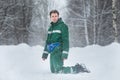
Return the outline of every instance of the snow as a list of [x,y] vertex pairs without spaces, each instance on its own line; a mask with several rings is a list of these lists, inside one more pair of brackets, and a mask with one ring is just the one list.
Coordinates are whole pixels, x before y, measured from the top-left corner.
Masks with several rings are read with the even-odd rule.
[[15,45],[5,46],[7,45],[0,46],[0,80],[120,80],[120,78],[118,74],[120,74],[120,62],[119,64],[120,56],[119,52],[120,54],[119,47],[120,49],[120,44],[116,43],[111,43],[113,44],[104,47],[102,46],[95,45],[89,46],[82,48],[77,47],[71,48],[70,49],[69,56],[67,60],[65,60],[65,65],[63,66],[72,66],[76,64],[77,63],[84,63],[86,66],[91,72],[92,73],[88,73],[70,74],[52,74],[49,69],[49,56],[48,59],[46,61],[42,61],[41,57],[43,52],[43,47],[39,45],[31,47],[24,43],[19,45]]

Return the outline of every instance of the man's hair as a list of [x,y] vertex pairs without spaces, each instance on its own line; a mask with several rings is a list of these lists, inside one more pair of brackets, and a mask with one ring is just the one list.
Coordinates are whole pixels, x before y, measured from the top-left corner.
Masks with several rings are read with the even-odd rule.
[[49,14],[51,16],[52,13],[57,13],[59,17],[59,12],[56,10],[51,10]]

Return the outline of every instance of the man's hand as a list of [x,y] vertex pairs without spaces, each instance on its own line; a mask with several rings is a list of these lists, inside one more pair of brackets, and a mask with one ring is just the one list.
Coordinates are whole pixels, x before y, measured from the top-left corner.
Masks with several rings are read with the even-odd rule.
[[44,61],[47,59],[43,58],[41,59]]

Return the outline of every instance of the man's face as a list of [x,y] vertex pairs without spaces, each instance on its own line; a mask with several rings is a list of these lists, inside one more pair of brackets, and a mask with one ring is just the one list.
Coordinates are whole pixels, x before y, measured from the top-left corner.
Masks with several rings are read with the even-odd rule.
[[60,16],[56,13],[52,13],[50,17],[51,21],[54,23],[56,23],[58,21],[59,17]]

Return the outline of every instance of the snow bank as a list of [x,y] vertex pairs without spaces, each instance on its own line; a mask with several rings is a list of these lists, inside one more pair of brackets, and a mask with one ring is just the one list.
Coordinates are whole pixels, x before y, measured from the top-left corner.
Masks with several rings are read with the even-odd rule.
[[0,46],[0,80],[120,80],[120,78],[118,74],[120,74],[120,68],[119,70],[120,65],[119,61],[120,61],[120,54],[119,47],[120,49],[120,44],[114,43],[105,47],[97,46],[99,45],[88,46],[84,48],[71,48],[69,53],[69,57],[68,60],[65,61],[65,65],[63,66],[72,66],[76,64],[77,63],[84,63],[90,69],[91,73],[87,74],[88,73],[72,74],[51,74],[49,68],[49,56],[48,58],[44,63],[44,60],[43,62],[41,58],[43,51],[43,47],[39,46],[35,46],[31,47],[25,44],[21,44],[16,46],[13,45],[9,46]]

